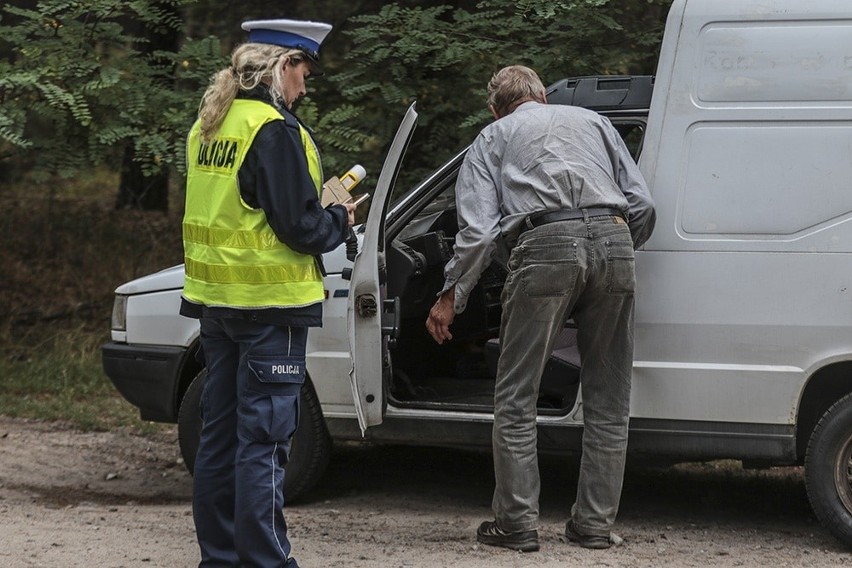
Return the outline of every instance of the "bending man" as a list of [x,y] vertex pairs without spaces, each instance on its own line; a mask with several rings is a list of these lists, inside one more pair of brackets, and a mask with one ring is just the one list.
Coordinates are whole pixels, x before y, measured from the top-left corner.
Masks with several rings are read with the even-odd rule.
[[512,246],[506,282],[502,296],[501,349],[495,386],[493,444],[496,485],[492,504],[495,520],[482,523],[476,534],[480,543],[525,551],[538,551],[539,479],[536,442],[536,407],[541,376],[556,337],[570,317],[578,324],[584,420],[583,450],[576,500],[565,532],[570,540],[588,548],[608,548],[614,540],[611,530],[619,506],[626,451],[633,349],[634,249],[649,239],[655,220],[654,206],[642,176],[617,131],[606,118],[583,108],[546,104],[544,87],[534,70],[513,65],[496,72],[488,86],[488,105],[496,120],[480,132],[466,156],[458,176],[456,194],[460,231],[457,235],[454,256],[445,268],[446,283],[425,324],[438,344],[452,338],[449,327],[492,258],[499,237]]

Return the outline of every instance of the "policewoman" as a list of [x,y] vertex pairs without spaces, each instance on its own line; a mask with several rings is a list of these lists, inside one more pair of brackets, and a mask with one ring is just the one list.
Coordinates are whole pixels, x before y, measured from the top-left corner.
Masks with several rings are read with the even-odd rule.
[[305,379],[305,356],[308,328],[321,325],[323,291],[321,254],[340,246],[355,218],[353,205],[321,207],[319,195],[323,176],[320,157],[311,135],[292,112],[292,105],[306,93],[305,79],[320,74],[319,48],[331,28],[329,24],[288,20],[245,21],[248,40],[233,51],[230,66],[217,73],[203,96],[198,117],[188,136],[186,205],[183,226],[186,276],[180,314],[200,319],[202,349],[208,373],[201,404],[203,427],[194,469],[193,512],[203,567],[295,567],[283,514],[283,483],[292,437],[298,424],[300,388]]

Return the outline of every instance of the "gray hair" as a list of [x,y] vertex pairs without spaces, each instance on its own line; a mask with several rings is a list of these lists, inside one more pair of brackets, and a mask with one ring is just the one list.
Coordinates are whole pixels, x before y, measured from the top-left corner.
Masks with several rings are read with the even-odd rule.
[[489,82],[487,90],[488,95],[487,102],[501,117],[510,114],[520,104],[529,100],[540,101],[541,94],[544,90],[544,86],[535,71],[527,67],[519,65],[513,65],[501,69],[494,74]]
[[231,66],[216,73],[201,99],[198,116],[201,122],[201,139],[208,142],[219,129],[232,103],[240,89],[250,90],[262,83],[268,83],[275,105],[284,106],[282,64],[287,58],[294,66],[305,59],[301,51],[268,44],[254,43],[245,43],[238,46],[231,55]]

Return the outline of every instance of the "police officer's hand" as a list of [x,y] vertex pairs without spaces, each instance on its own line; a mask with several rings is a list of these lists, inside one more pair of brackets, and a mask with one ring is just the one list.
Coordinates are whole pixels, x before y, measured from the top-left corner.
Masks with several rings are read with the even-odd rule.
[[346,208],[348,217],[348,226],[351,227],[355,224],[355,213],[357,206],[351,203],[345,203],[341,204]]
[[455,316],[454,307],[454,287],[452,287],[440,296],[430,311],[426,324],[427,329],[430,334],[437,343],[441,344],[446,340],[451,340],[452,338],[449,328],[453,321]]

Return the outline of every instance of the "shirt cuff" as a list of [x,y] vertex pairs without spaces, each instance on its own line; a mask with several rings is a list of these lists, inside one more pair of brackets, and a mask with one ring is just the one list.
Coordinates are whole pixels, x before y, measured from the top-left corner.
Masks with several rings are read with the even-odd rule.
[[454,314],[461,314],[466,308],[469,292],[463,290],[460,286],[460,282],[450,277],[447,277],[444,286],[436,296],[440,298],[442,296],[455,285],[454,298]]

